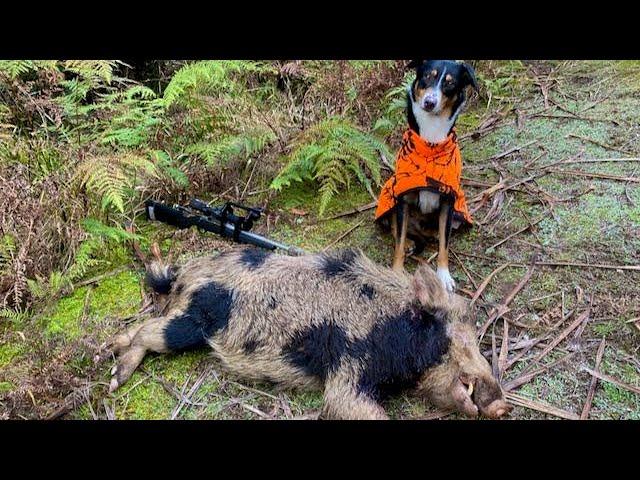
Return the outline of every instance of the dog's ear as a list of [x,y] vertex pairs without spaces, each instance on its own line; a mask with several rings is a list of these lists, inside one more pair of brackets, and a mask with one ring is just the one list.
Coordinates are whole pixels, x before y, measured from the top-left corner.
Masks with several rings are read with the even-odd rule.
[[463,78],[465,85],[469,85],[473,87],[478,93],[479,87],[476,77],[475,72],[472,66],[466,63],[462,63],[461,65],[463,69]]
[[416,70],[426,62],[426,60],[412,60],[404,67],[408,70],[410,69],[414,69]]

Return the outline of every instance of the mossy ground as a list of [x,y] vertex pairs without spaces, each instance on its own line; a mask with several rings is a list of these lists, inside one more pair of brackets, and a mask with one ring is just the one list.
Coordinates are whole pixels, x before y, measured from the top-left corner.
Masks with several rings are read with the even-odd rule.
[[[551,104],[546,111],[543,97],[522,65],[514,62],[505,66],[504,77],[520,83],[516,92],[508,81],[492,83],[492,105],[476,104],[459,122],[459,135],[474,129],[497,108],[506,120],[498,128],[477,140],[463,141],[464,177],[494,185],[502,177],[515,181],[540,172],[538,167],[562,160],[637,157],[640,150],[640,106],[638,64],[625,62],[556,62],[547,64],[550,78],[556,79],[549,90]],[[638,184],[553,172],[504,195],[500,213],[488,223],[480,223],[491,207],[491,200],[474,214],[477,223],[471,231],[452,238],[452,272],[462,292],[472,292],[492,270],[505,263],[528,264],[535,256],[538,260],[640,265],[640,189]],[[573,357],[516,390],[521,395],[580,415],[591,378],[581,367],[593,368],[598,344],[605,337],[606,347],[601,370],[627,384],[640,386],[639,327],[629,320],[640,317],[640,272],[589,268],[539,267],[509,307],[510,338],[524,340],[545,335],[552,339],[572,321],[562,322],[562,315],[574,310],[579,314],[591,306],[590,317],[579,337],[572,334],[541,361],[543,365],[573,351]],[[105,404],[117,419],[170,419],[185,394],[191,399],[180,408],[177,418],[288,418],[313,414],[321,408],[321,393],[278,391],[268,385],[252,384],[224,374],[206,350],[176,355],[148,357],[129,382],[113,395],[106,394],[111,361],[102,363],[91,400],[69,414],[73,418],[106,418]],[[389,262],[392,241],[375,230],[372,210],[331,220],[325,219],[373,201],[367,191],[354,186],[331,201],[324,218],[317,218],[317,195],[311,186],[298,184],[274,196],[267,194],[253,198],[257,204],[269,198],[270,227],[260,224],[259,232],[310,251],[320,251],[328,245],[359,247],[378,262]],[[41,319],[45,335],[58,340],[58,348],[93,331],[99,343],[123,326],[118,319],[132,316],[144,301],[140,271],[129,270],[109,277],[94,285],[80,288],[58,302],[55,308]],[[205,239],[195,232],[174,233],[171,228],[142,223],[139,230],[149,241],[142,244],[146,251],[151,241],[159,241],[164,255],[170,251],[194,257],[229,243],[219,239]],[[640,419],[640,396],[600,380],[589,418]],[[525,274],[525,266],[506,267],[491,281],[479,303],[478,325]],[[640,169],[638,162],[558,164],[559,169],[637,177]],[[402,395],[386,404],[393,418],[421,418],[431,410],[425,403]],[[6,344],[0,345],[0,372],[17,368],[24,353],[18,336],[5,331]],[[502,332],[502,320],[487,332],[481,347],[491,361],[491,337],[495,335],[499,349]],[[535,349],[505,372],[505,381],[516,379],[539,349]],[[528,219],[544,218],[538,225],[495,248],[490,247],[527,224]],[[553,418],[538,411],[516,407],[511,418]],[[537,141],[518,152],[495,161],[487,160],[505,150]],[[516,124],[517,113],[543,112],[564,118],[525,116]],[[12,389],[11,375],[0,375],[0,392]],[[483,187],[466,187],[468,198],[473,198]],[[610,146],[606,148],[570,135],[577,135]],[[427,248],[425,259],[435,252],[435,244]],[[203,380],[191,396],[190,390],[201,376]],[[581,117],[573,119],[566,109]],[[351,233],[335,241],[353,227]]]

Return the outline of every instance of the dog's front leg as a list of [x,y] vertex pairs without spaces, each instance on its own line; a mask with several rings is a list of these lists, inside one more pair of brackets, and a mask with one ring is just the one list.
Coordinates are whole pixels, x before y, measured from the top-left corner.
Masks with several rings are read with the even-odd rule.
[[408,203],[401,198],[395,208],[392,219],[392,229],[395,241],[395,246],[394,259],[392,268],[396,271],[402,271],[404,268],[406,242],[408,223]]
[[441,202],[439,217],[439,229],[438,233],[439,247],[437,261],[437,274],[447,291],[453,292],[455,288],[455,283],[449,272],[448,250],[449,236],[451,229],[452,202],[448,199]]

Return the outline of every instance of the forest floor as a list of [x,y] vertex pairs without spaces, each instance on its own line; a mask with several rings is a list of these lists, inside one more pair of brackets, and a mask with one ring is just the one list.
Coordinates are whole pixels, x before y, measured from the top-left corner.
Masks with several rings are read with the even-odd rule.
[[[575,62],[560,69],[538,64],[527,73],[539,89],[528,98],[520,98],[509,110],[492,112],[490,105],[472,105],[460,119],[458,131],[462,146],[464,187],[476,225],[469,232],[452,235],[452,272],[460,293],[471,298],[479,289],[477,326],[486,330],[480,345],[515,405],[510,419],[579,418],[583,413],[591,419],[640,419],[640,179],[640,87],[631,81],[620,64],[611,62]],[[18,417],[60,418],[89,419],[273,419],[314,418],[321,406],[321,393],[277,391],[270,385],[251,383],[224,373],[207,350],[171,355],[149,355],[128,383],[111,395],[107,391],[113,359],[99,349],[108,338],[149,311],[152,297],[142,283],[144,268],[129,250],[108,253],[114,258],[110,268],[81,285],[36,319],[43,337],[35,344],[29,332],[8,331],[0,348],[0,393],[20,388],[29,392],[32,405],[25,405]],[[389,263],[393,244],[373,227],[373,209],[332,218],[373,202],[368,192],[355,187],[332,200],[324,219],[318,219],[314,190],[298,186],[275,195],[258,185],[248,188],[243,203],[267,206],[267,214],[255,231],[313,252],[329,247],[358,247],[378,262]],[[212,234],[174,230],[166,226],[139,221],[138,229],[176,261],[231,248],[232,244]],[[385,405],[394,419],[459,418],[433,409],[422,401],[401,395]],[[55,351],[54,359],[38,365],[36,348]],[[435,243],[420,256],[425,260],[434,257]],[[595,383],[593,399],[587,408],[589,392]],[[409,260],[408,269],[415,268],[416,260]]]

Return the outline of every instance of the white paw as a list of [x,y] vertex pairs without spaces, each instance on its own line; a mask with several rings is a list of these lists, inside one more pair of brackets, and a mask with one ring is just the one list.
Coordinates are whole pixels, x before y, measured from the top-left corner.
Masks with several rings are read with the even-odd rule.
[[444,288],[449,292],[453,292],[455,288],[455,283],[449,272],[448,268],[437,268],[437,275],[440,279],[443,284]]

